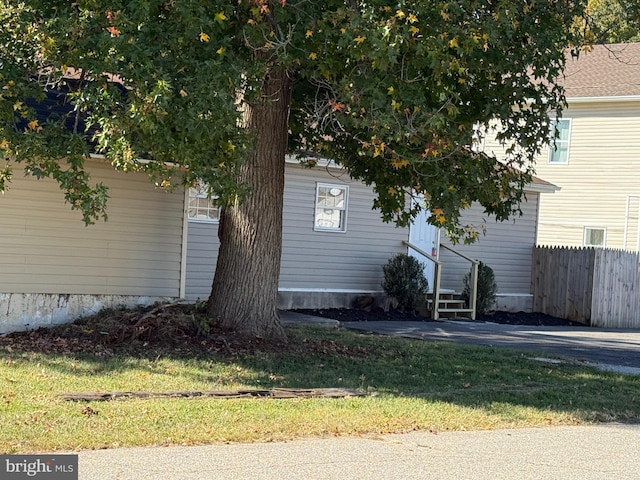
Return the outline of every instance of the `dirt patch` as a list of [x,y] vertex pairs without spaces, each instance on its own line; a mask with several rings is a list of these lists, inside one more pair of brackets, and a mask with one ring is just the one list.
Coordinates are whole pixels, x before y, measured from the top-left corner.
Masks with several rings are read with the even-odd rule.
[[[390,310],[386,312],[380,309],[373,309],[370,311],[359,309],[301,309],[296,311],[304,314],[333,319],[343,322],[386,321],[422,321],[427,322],[434,321],[427,317],[419,315],[412,315],[394,310]],[[502,324],[537,326],[584,326],[584,324],[540,313],[533,313],[519,312],[515,313],[509,312],[499,311],[484,315],[479,315],[476,320],[480,322],[490,322]]]

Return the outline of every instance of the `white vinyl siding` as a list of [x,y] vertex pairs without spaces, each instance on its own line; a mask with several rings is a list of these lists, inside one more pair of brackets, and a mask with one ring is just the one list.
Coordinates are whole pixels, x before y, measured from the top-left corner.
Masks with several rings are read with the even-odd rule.
[[93,182],[101,182],[110,187],[107,211],[109,218],[107,222],[99,221],[94,225],[85,226],[80,213],[70,209],[56,183],[51,180],[15,175],[5,195],[0,196],[0,293],[90,294],[179,297],[180,293],[180,276],[184,198],[184,192],[169,193],[154,188],[146,175],[134,173],[118,173],[103,161],[93,160],[87,163]]
[[[371,188],[350,179],[348,175],[338,170],[328,171],[324,168],[309,169],[287,163],[286,168],[283,219],[283,244],[279,287],[283,289],[304,289],[381,291],[382,267],[393,254],[407,252],[401,241],[408,239],[408,228],[398,228],[393,224],[384,224],[380,218],[380,213],[372,209],[374,195]],[[187,275],[187,297],[193,299],[197,298],[206,299],[210,293],[218,246],[217,225],[197,224],[189,221]],[[313,230],[316,205],[316,187],[317,183],[348,187],[348,230],[341,235],[328,235]]]
[[[492,268],[494,272],[499,294],[529,294],[531,289],[531,257],[536,235],[536,220],[539,193],[527,192],[527,201],[522,204],[523,215],[503,222],[498,222],[491,218],[486,219],[486,235],[481,234],[478,241],[471,245],[453,244],[444,234],[441,239],[442,243],[471,258],[478,259]],[[442,266],[442,287],[460,292],[463,285],[463,277],[470,271],[470,263],[445,249],[440,249],[440,259]],[[484,216],[480,205],[474,204],[460,216],[462,224],[482,225]]]

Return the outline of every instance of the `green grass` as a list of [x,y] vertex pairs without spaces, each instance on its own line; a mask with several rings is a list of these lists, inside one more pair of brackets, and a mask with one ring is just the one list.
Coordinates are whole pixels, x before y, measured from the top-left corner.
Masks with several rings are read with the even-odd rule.
[[[0,453],[20,453],[149,445],[266,441],[328,435],[369,435],[416,430],[462,430],[591,423],[607,421],[634,422],[640,421],[640,377],[619,375],[572,364],[545,364],[526,358],[533,354],[508,350],[365,335],[339,330],[293,328],[289,332],[291,346],[279,349],[263,349],[250,354],[213,354],[173,355],[170,350],[150,351],[144,357],[119,354],[108,356],[46,354],[0,349]],[[254,388],[267,387],[336,387],[355,388],[369,393],[364,397],[337,399],[301,399],[285,400],[251,399],[173,398],[81,403],[63,401],[58,395],[71,392],[148,391]]]

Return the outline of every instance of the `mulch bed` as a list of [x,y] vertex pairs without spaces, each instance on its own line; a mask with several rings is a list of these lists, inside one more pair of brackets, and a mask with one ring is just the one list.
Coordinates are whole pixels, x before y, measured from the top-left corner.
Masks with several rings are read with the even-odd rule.
[[[304,314],[328,318],[344,322],[385,321],[417,321],[432,322],[430,318],[418,315],[412,315],[395,310],[384,311],[381,309],[373,309],[369,310],[361,309],[300,309],[296,311]],[[540,313],[512,312],[497,311],[489,314],[477,316],[476,321],[504,324],[536,326],[584,326],[584,324]]]

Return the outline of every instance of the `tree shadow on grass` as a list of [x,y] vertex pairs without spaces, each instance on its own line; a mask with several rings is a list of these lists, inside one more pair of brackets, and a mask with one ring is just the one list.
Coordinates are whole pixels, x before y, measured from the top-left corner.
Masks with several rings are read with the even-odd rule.
[[73,385],[73,379],[84,379],[82,384],[103,391],[119,381],[142,375],[149,376],[148,388],[157,391],[168,385],[186,390],[206,387],[211,390],[234,388],[351,388],[382,397],[414,398],[428,402],[441,402],[485,411],[492,415],[513,415],[511,406],[570,414],[578,421],[612,421],[634,423],[640,422],[640,377],[603,372],[572,363],[546,364],[530,358],[545,355],[502,348],[463,345],[387,337],[324,329],[296,328],[289,328],[290,342],[281,344],[216,335],[205,337],[185,337],[184,341],[171,343],[137,340],[117,346],[101,344],[78,335],[64,337],[34,332],[0,338],[0,349],[6,365],[25,363],[38,364],[39,369],[54,371],[66,377],[65,385]]

